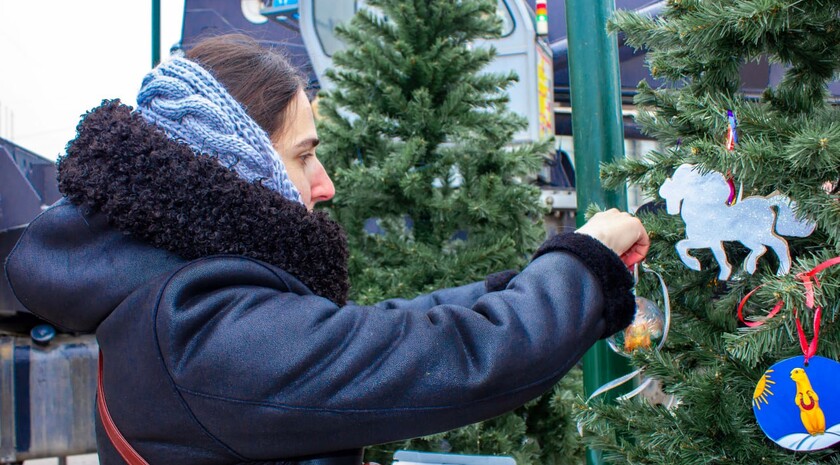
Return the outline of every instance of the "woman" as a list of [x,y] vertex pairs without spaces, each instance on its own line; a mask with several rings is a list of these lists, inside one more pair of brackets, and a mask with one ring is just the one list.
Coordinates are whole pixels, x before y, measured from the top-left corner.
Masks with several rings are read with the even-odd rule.
[[597,215],[576,233],[557,236],[546,242],[523,272],[497,274],[482,282],[405,300],[391,300],[369,308],[347,303],[347,253],[342,229],[312,206],[335,195],[333,185],[316,156],[317,136],[300,76],[280,55],[240,36],[221,36],[198,43],[186,56],[162,64],[144,79],[136,111],[111,100],[85,115],[59,164],[59,183],[65,198],[33,221],[8,260],[7,272],[17,296],[32,312],[68,331],[97,333],[102,361],[97,432],[101,464],[121,463],[133,451],[150,463],[230,464],[256,463],[360,464],[363,446],[443,431],[504,413],[541,394],[566,373],[592,344],[626,326],[633,316],[632,280],[625,267],[643,259],[649,242],[639,221],[615,210]]

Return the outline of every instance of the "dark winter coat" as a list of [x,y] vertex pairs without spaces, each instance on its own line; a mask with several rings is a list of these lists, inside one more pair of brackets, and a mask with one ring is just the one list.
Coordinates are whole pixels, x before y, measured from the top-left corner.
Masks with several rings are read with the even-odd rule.
[[[58,169],[64,199],[33,221],[8,259],[7,272],[17,298],[33,313],[68,331],[95,332],[103,354],[105,394],[113,420],[134,448],[152,464],[205,464],[262,463],[359,464],[363,446],[439,432],[502,414],[543,393],[564,375],[595,341],[627,325],[633,313],[632,281],[617,256],[592,238],[575,234],[552,237],[522,272],[406,300],[391,300],[372,307],[347,304],[346,247],[342,231],[324,215],[311,213],[264,187],[241,181],[232,171],[172,140],[116,102],[108,102],[86,116]],[[101,464],[122,463],[97,421]]]

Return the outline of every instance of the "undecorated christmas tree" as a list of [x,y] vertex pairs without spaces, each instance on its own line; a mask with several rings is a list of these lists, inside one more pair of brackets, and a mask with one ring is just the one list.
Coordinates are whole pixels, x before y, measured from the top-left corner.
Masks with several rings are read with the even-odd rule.
[[[639,464],[838,464],[840,436],[840,258],[840,124],[840,114],[827,88],[840,69],[840,3],[833,1],[727,0],[669,0],[657,18],[621,11],[613,19],[611,29],[624,32],[630,45],[646,50],[651,74],[667,83],[655,89],[642,82],[635,102],[641,111],[637,121],[665,147],[640,161],[626,160],[604,167],[602,175],[611,187],[627,181],[640,184],[655,201],[640,215],[654,241],[646,264],[663,275],[670,291],[671,327],[662,351],[651,344],[630,354],[645,376],[658,380],[670,401],[659,404],[642,395],[607,405],[598,397],[580,405],[579,419],[590,444],[604,452],[605,462]],[[756,62],[773,64],[781,73],[761,95],[744,92],[740,77],[743,66]],[[640,279],[636,293],[663,303],[656,279]]]
[[[544,237],[537,188],[526,183],[541,167],[542,154],[550,150],[550,142],[513,145],[513,135],[526,126],[524,119],[508,111],[506,90],[517,77],[513,74],[495,74],[482,71],[494,59],[495,50],[478,45],[482,39],[498,37],[501,29],[496,0],[368,0],[371,10],[362,10],[339,32],[349,47],[333,56],[334,69],[327,74],[336,87],[319,95],[319,131],[324,142],[318,151],[340,192],[328,207],[347,232],[350,249],[351,298],[360,303],[372,303],[389,297],[411,297],[431,290],[475,282],[496,271],[521,268]],[[579,373],[574,372],[553,391],[514,413],[438,436],[368,449],[367,459],[387,463],[396,448],[466,453],[515,455],[518,464],[574,463],[581,451],[570,415],[572,393],[579,390]]]

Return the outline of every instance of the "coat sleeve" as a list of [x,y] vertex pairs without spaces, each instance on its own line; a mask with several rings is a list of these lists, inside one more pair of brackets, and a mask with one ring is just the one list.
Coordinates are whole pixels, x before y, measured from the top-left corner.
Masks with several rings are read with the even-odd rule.
[[[237,453],[255,460],[312,454],[359,447],[443,431],[499,415],[541,394],[555,383],[605,331],[605,291],[630,293],[629,285],[619,290],[592,271],[584,258],[563,250],[545,252],[497,292],[479,292],[477,298],[427,299],[408,305],[391,304],[390,309],[349,305],[341,308],[321,297],[290,292],[296,285],[291,277],[258,261],[232,257],[195,262],[172,277],[160,296],[155,327],[163,361],[180,394],[201,426]],[[429,308],[418,309],[416,303],[424,302]]]
[[402,309],[407,310],[416,309],[425,310],[437,305],[445,304],[468,307],[472,306],[478,298],[487,293],[503,290],[518,273],[513,270],[505,270],[487,276],[484,281],[469,284],[457,287],[438,290],[428,294],[421,295],[412,299],[390,299],[375,304],[376,307],[384,309]]
[[481,281],[457,287],[438,290],[430,293],[421,295],[411,299],[391,299],[380,302],[374,305],[377,308],[388,310],[392,309],[401,310],[426,310],[435,306],[445,304],[466,307],[470,307],[482,296],[492,289],[488,284],[488,281]]

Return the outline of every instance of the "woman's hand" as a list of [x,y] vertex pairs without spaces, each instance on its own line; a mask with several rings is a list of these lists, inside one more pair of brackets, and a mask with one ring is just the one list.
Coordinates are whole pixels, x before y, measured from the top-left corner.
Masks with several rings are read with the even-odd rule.
[[575,232],[585,234],[598,240],[617,254],[625,265],[629,267],[642,261],[649,250],[650,242],[648,235],[641,222],[635,217],[626,212],[622,212],[614,208],[609,210],[595,214],[591,219]]

